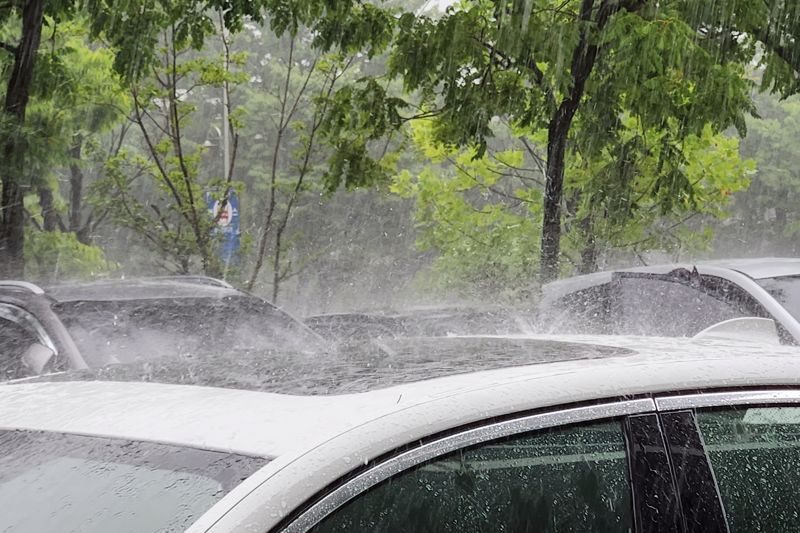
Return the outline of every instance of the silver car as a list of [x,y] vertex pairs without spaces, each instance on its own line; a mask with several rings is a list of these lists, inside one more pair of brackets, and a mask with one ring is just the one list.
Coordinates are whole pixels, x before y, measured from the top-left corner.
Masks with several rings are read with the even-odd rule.
[[764,258],[760,259],[737,259],[692,263],[658,265],[602,272],[560,280],[544,286],[537,327],[550,332],[650,335],[663,336],[693,336],[720,322],[747,317],[766,318],[774,320],[781,342],[792,344],[800,342],[800,258]]
[[0,385],[0,530],[26,533],[51,531],[118,532],[188,531],[192,533],[509,531],[552,532],[738,532],[795,530],[800,509],[800,352],[795,348],[706,339],[539,336],[520,338],[443,338],[425,340],[450,350],[451,359],[434,358],[422,349],[412,358],[378,360],[369,365],[340,367],[337,361],[321,359],[304,369],[305,383],[276,382],[260,392],[154,382],[82,380],[63,375],[60,381],[16,382]]
[[0,380],[17,378],[55,370],[91,368],[137,360],[152,360],[181,354],[234,356],[255,351],[321,349],[323,340],[299,321],[264,300],[235,289],[224,281],[198,276],[171,277],[100,281],[68,284],[44,288],[22,281],[0,280]]

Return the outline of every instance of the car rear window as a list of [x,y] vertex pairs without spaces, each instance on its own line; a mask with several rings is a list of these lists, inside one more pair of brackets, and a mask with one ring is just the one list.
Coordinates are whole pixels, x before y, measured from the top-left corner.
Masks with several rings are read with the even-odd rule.
[[53,308],[67,328],[89,366],[101,366],[111,363],[123,363],[189,354],[229,354],[245,351],[282,350],[302,351],[320,348],[320,339],[301,324],[270,305],[252,298],[236,297],[217,298],[173,298],[107,301],[72,301],[55,304]]
[[3,511],[0,515],[0,530],[18,533],[76,532],[87,533],[145,533],[165,531],[183,531],[235,486],[265,464],[268,460],[220,452],[151,443],[53,433],[14,430],[0,432],[0,499]]

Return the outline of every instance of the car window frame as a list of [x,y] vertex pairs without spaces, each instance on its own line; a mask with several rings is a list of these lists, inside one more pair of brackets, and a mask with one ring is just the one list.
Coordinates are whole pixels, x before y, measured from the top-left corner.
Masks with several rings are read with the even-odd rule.
[[[659,416],[662,420],[662,425],[666,417],[672,415],[690,415],[694,426],[695,437],[701,445],[705,461],[701,467],[713,477],[713,465],[706,449],[704,441],[694,415],[697,410],[728,408],[800,406],[800,389],[784,388],[760,388],[753,389],[722,391],[695,392],[691,393],[658,395],[654,398]],[[716,503],[717,511],[721,512],[724,523],[718,523],[718,528],[715,533],[727,533],[730,529],[724,514],[724,502],[714,479],[712,479],[716,496]],[[665,428],[669,440],[670,428]],[[672,449],[673,454],[681,451]],[[692,487],[692,491],[696,491],[697,487]],[[682,488],[679,484],[678,491],[680,492]]]
[[[35,336],[38,342],[52,351],[55,357],[59,355],[59,351],[55,343],[39,320],[31,313],[25,309],[17,305],[6,302],[0,302],[0,318],[7,320],[18,325]],[[7,313],[3,311],[6,309],[11,311]]]
[[[656,405],[651,397],[641,397],[602,402],[588,405],[554,408],[550,410],[502,420],[488,420],[415,445],[409,449],[399,449],[360,469],[310,499],[307,503],[269,531],[287,533],[303,533],[308,531],[340,507],[383,482],[419,465],[456,451],[504,438],[556,428],[613,419],[621,419],[629,468],[632,467],[628,431],[625,420],[634,415],[656,415]],[[632,487],[633,506],[637,507],[635,480],[631,479]],[[661,451],[666,454],[666,446],[662,445]],[[634,527],[639,530],[638,517]],[[661,532],[683,530],[665,529]],[[637,517],[636,509],[631,509]]]

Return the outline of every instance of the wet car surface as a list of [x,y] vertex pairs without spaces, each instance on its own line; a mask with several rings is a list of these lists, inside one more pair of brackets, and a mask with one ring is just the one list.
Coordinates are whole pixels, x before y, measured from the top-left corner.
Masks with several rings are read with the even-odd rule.
[[688,337],[723,321],[745,317],[768,318],[775,321],[781,341],[790,344],[800,343],[800,323],[797,312],[800,281],[800,260],[787,258],[756,259],[713,261],[682,265],[658,265],[604,272],[560,280],[544,287],[544,298],[539,308],[538,327],[544,331],[571,333],[592,333]]
[[[250,349],[322,350],[326,343],[303,324],[264,300],[234,289],[226,283],[209,278],[186,277],[110,281],[65,285],[45,289],[0,281],[0,338],[7,350],[0,361],[0,369],[7,380],[54,369],[97,367],[115,363],[150,360],[169,355],[221,353],[233,354]],[[40,347],[53,353],[37,368],[23,364],[26,352],[32,347]]]
[[334,350],[316,353],[268,350],[237,354],[233,359],[229,354],[167,357],[130,364],[116,364],[94,369],[76,370],[44,376],[25,381],[91,381],[150,382],[209,386],[289,394],[336,394],[360,392],[428,379],[509,367],[568,360],[584,360],[631,355],[636,352],[625,348],[566,342],[553,339],[485,337],[450,337],[446,338],[409,338],[357,343],[339,346]]
[[0,516],[0,530],[24,533],[50,531],[55,523],[62,531],[103,532],[181,531],[243,480],[268,462],[264,459],[242,455],[130,440],[25,430],[0,431],[0,495],[3,501],[3,512]]
[[[259,391],[214,387],[210,381],[173,380],[169,373],[155,374],[146,382],[110,374],[110,381],[72,372],[0,384],[0,437],[66,442],[95,439],[112,455],[117,442],[130,442],[131,456],[118,458],[105,481],[113,483],[142,450],[180,447],[226,453],[210,463],[198,462],[201,479],[185,469],[141,473],[149,489],[125,497],[131,511],[178,476],[184,491],[196,491],[198,507],[170,515],[191,524],[187,532],[316,531],[390,531],[402,526],[417,531],[503,530],[521,523],[542,524],[556,518],[578,531],[651,531],[635,524],[658,523],[671,532],[686,522],[703,531],[786,529],[794,512],[796,485],[789,484],[785,466],[800,458],[800,350],[723,340],[582,336],[515,337],[404,339],[388,357],[397,373],[388,380],[374,353],[328,381],[318,379],[330,368],[292,367],[307,374],[308,382],[269,383]],[[212,467],[233,460],[245,469],[228,475],[231,484],[213,482]],[[80,473],[75,457],[56,461],[54,473],[65,464]],[[63,486],[55,482],[53,500],[69,501]],[[431,359],[448,354],[447,364],[431,367]],[[81,520],[81,509],[70,508],[70,520]],[[33,462],[34,479],[48,479]],[[6,483],[28,480],[14,473]],[[231,491],[214,492],[217,483]],[[183,493],[169,488],[170,497]]]
[[399,311],[332,313],[306,317],[304,321],[308,326],[325,338],[337,341],[380,338],[387,339],[399,337],[423,337],[457,335],[510,335],[530,332],[530,327],[526,319],[516,311],[501,308],[483,307],[424,307]]

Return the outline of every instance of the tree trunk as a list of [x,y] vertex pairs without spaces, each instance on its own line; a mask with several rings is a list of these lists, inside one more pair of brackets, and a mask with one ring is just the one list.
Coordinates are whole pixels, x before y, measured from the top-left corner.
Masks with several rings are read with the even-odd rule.
[[[277,305],[281,281],[280,262],[281,255],[280,242],[278,242],[276,246],[275,253],[273,259],[273,276],[272,295],[271,304]],[[280,235],[277,240],[280,241]]]
[[2,141],[3,167],[0,178],[2,184],[0,228],[0,277],[20,278],[24,276],[24,214],[22,181],[25,145],[19,139],[25,119],[36,56],[39,47],[43,22],[43,14],[44,0],[27,0],[22,11],[22,29],[20,43],[14,51],[14,59],[7,88],[3,111],[20,131],[14,131]]
[[563,187],[567,138],[574,110],[568,118],[562,111],[563,104],[549,126],[548,133],[546,179],[544,200],[541,248],[541,280],[543,284],[551,281],[557,278],[559,273],[561,222],[561,205],[563,193]]
[[579,17],[584,26],[572,55],[570,68],[573,81],[568,94],[558,107],[548,126],[547,160],[540,262],[542,284],[550,282],[558,277],[560,257],[561,215],[566,150],[570,128],[585,92],[585,85],[594,68],[598,52],[598,46],[590,42],[588,25],[594,23],[597,33],[604,28],[612,15],[624,7],[627,11],[635,11],[644,6],[646,0],[628,0],[624,2],[605,0],[599,6],[593,19],[595,0],[582,0]]
[[579,225],[581,233],[584,239],[584,243],[581,252],[581,262],[579,270],[579,274],[587,274],[594,273],[597,269],[598,248],[596,236],[594,232],[594,226],[591,213],[579,221]]
[[53,232],[63,228],[55,207],[54,197],[52,189],[46,184],[43,184],[38,187],[39,201],[43,222],[42,230],[46,231]]
[[82,147],[83,139],[82,135],[76,135],[70,148],[71,161],[69,166],[70,172],[70,200],[69,223],[69,230],[80,235],[82,224],[81,213],[84,175],[80,166],[80,162],[82,157]]

